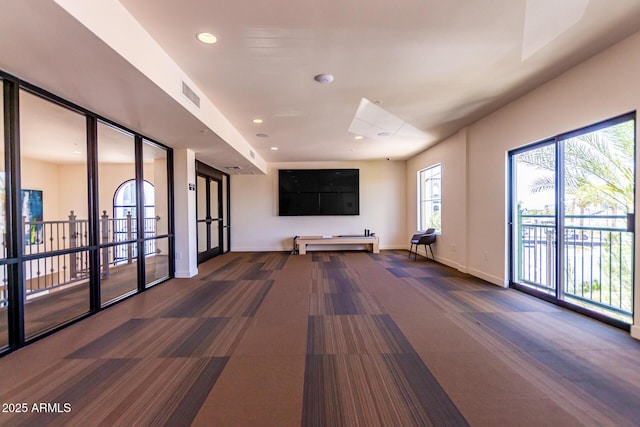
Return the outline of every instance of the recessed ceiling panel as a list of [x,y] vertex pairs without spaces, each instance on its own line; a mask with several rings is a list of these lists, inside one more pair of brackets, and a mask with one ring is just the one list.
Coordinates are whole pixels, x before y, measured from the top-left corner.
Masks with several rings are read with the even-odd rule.
[[362,98],[353,120],[347,131],[353,134],[363,136],[370,139],[392,139],[396,145],[406,140],[416,140],[422,142],[427,140],[427,134],[385,110],[378,105],[364,98]]

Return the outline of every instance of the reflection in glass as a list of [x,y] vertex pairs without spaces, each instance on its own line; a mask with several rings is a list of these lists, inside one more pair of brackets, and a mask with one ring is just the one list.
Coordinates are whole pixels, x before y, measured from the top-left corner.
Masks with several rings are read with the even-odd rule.
[[[169,275],[169,269],[168,254],[166,253],[160,252],[155,254],[151,253],[145,256],[145,265],[146,285],[148,286],[156,282],[161,279],[167,278]],[[145,244],[153,243],[156,248],[168,247],[168,238],[161,238],[145,242]]]
[[100,277],[101,289],[101,305],[137,290],[137,260],[134,255],[127,259],[118,259],[117,254],[133,254],[137,252],[135,243],[130,243],[102,248],[100,252],[101,273]]
[[169,242],[168,238],[153,239],[156,236],[167,235],[169,231],[168,182],[167,165],[167,151],[151,142],[144,139],[143,144],[143,172],[144,182],[143,191],[145,203],[144,228],[144,238],[149,240],[144,240],[145,256],[145,269],[146,285],[168,276],[168,270]]
[[197,235],[198,249],[198,253],[206,252],[208,248],[207,231],[207,227],[208,229],[207,223],[203,221],[197,223]]
[[[143,146],[143,172],[145,183],[143,190],[145,201],[145,220],[154,218],[153,234],[148,234],[145,230],[145,238],[160,235],[164,235],[168,234],[169,225],[168,208],[168,187],[167,164],[167,151],[150,142],[145,140]],[[153,212],[147,209],[147,206],[154,206]]]
[[27,338],[32,337],[51,328],[62,324],[89,311],[89,280],[87,274],[78,274],[74,277],[69,267],[74,262],[82,265],[88,261],[88,251],[81,251],[72,254],[43,257],[30,261],[26,261],[23,265],[25,277],[25,333]]
[[[135,177],[135,139],[133,135],[118,128],[99,122],[98,127],[98,170],[100,222],[100,241],[102,245],[137,239],[136,209],[137,205]],[[101,248],[100,253],[100,292],[102,305],[137,289],[137,246],[134,242]]]
[[6,266],[1,266],[0,269],[1,280],[0,283],[0,348],[8,345],[8,304],[7,281],[7,271]]
[[88,251],[81,251],[70,254],[49,256],[51,252],[88,247],[87,157],[86,142],[86,117],[25,91],[20,91],[20,169],[22,189],[21,197],[23,253],[27,256],[37,257],[22,264],[25,276],[25,329],[27,338],[88,312],[89,308],[88,280],[89,276]]
[[135,141],[134,136],[122,130],[103,123],[98,122],[98,170],[100,222],[101,242],[103,244],[132,239],[136,239],[136,224],[134,219],[136,215],[135,176]]

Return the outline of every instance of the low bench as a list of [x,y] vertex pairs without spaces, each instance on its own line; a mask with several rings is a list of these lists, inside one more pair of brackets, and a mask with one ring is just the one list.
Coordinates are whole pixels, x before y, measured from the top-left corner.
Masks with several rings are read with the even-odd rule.
[[376,236],[354,236],[297,236],[294,239],[294,247],[300,255],[306,254],[307,249],[307,245],[349,245],[362,244],[370,246],[371,252],[375,253],[379,253],[379,238]]

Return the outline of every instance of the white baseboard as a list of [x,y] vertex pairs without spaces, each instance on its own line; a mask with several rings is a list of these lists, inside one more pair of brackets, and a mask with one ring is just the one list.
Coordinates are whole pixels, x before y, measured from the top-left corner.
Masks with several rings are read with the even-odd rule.
[[[501,287],[508,287],[508,282],[505,280],[499,277],[487,274],[479,270],[473,269],[469,269],[465,266],[459,264],[455,261],[441,256],[436,255],[435,260],[440,263],[456,269],[462,273],[469,274]],[[419,255],[425,256],[425,254],[418,250]]]
[[284,247],[233,247],[229,252],[273,252],[292,251],[291,247],[288,248]]
[[406,248],[406,244],[402,243],[403,244],[392,244],[380,245],[380,250],[408,250],[408,248]]
[[[440,256],[436,256],[435,258],[436,262],[440,263],[455,269],[463,273],[467,274],[468,272],[466,266],[461,265],[457,261]],[[418,254],[424,257],[426,257],[427,256],[419,251],[418,250]],[[429,252],[429,257],[427,258],[431,259],[431,255]]]
[[630,331],[630,333],[631,337],[637,340],[640,340],[640,325],[632,325]]
[[[459,264],[455,261],[444,257],[438,256],[435,260],[439,263],[443,264],[452,268],[459,270]],[[430,255],[429,258],[430,260]]]
[[486,273],[479,270],[473,269],[469,269],[469,274],[501,287],[508,287],[508,283],[505,279],[495,276]]
[[191,278],[197,275],[198,274],[198,270],[197,269],[194,271],[186,270],[176,271],[174,275],[174,277],[179,278]]
[[[229,251],[234,252],[275,252],[281,251],[289,252],[293,250],[292,247],[234,247]],[[333,246],[329,245],[316,245],[312,250],[308,250],[308,252],[317,251],[355,250],[366,250],[368,247],[357,245],[337,245]],[[407,249],[405,244],[393,244],[389,245],[380,246],[380,250],[400,250]]]

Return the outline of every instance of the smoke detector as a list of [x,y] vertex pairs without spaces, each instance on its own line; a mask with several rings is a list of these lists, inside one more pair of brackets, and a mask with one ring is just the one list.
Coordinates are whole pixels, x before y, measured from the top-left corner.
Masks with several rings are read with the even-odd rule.
[[334,76],[330,74],[319,74],[314,77],[315,81],[322,84],[328,84],[334,81]]

